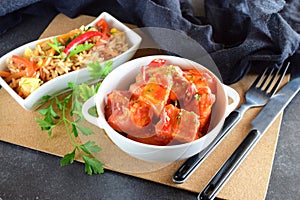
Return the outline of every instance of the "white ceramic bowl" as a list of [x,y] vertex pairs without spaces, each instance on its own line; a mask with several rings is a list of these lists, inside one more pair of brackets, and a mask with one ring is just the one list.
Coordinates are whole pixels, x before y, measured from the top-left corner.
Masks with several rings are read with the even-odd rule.
[[[68,73],[51,80],[42,85],[32,93],[28,97],[24,99],[17,94],[5,81],[4,79],[0,77],[0,84],[20,105],[27,110],[35,110],[42,104],[41,100],[43,96],[48,95],[58,94],[64,92],[68,86],[68,82],[73,82],[80,83],[85,82],[91,79],[87,67],[79,70]],[[116,67],[132,58],[135,53],[139,47],[142,40],[140,36],[133,31],[108,13],[102,12],[96,19],[86,26],[94,26],[96,22],[103,18],[105,19],[110,27],[114,27],[126,33],[127,40],[129,45],[129,49],[127,51],[112,59],[114,68]],[[48,38],[37,40],[26,44],[8,53],[0,58],[0,70],[7,71],[6,64],[6,60],[14,55],[23,55],[25,48],[28,47],[34,49],[36,44],[42,41],[47,40],[52,37],[48,37]]]
[[[149,56],[135,59],[125,63],[112,71],[104,80],[99,89],[97,94],[84,103],[82,111],[87,121],[105,130],[108,137],[121,149],[128,154],[141,160],[153,162],[171,162],[187,158],[194,155],[202,150],[216,137],[223,125],[225,118],[237,105],[240,99],[238,93],[233,89],[221,83],[214,74],[213,76],[216,80],[217,85],[216,96],[216,101],[212,109],[212,114],[209,132],[204,136],[192,142],[182,144],[166,146],[159,146],[146,144],[134,141],[123,136],[112,128],[106,121],[104,113],[104,108],[107,98],[107,94],[111,92],[113,89],[122,90],[127,90],[131,83],[135,82],[135,78],[139,71],[140,67],[147,64],[154,59],[159,58],[166,59],[168,64],[178,65],[182,68],[189,68],[192,66],[195,68],[205,70],[213,74],[201,65],[189,60],[172,56],[158,55],[156,56]],[[98,117],[93,117],[88,113],[88,109],[95,105],[97,106]],[[233,103],[228,106],[228,96],[233,99]]]

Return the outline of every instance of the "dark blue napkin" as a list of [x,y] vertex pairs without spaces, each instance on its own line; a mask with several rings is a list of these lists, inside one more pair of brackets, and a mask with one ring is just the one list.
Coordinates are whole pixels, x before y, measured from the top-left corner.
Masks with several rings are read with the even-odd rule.
[[[192,8],[188,0],[85,0],[73,1],[69,0],[61,1],[57,1],[45,0],[41,1],[35,0],[22,0],[15,6],[4,5],[9,1],[2,2],[3,6],[0,10],[0,33],[5,31],[10,27],[22,21],[22,15],[27,14],[32,14],[39,15],[46,13],[50,10],[63,13],[70,17],[75,17],[80,14],[90,14],[96,16],[104,11],[109,12],[121,20],[121,21],[133,23],[141,27],[159,27],[177,31],[184,34],[198,42],[209,54],[218,68],[225,84],[229,84],[233,83],[241,79],[250,70],[259,71],[269,65],[276,66],[281,65],[286,58],[295,53],[299,47],[300,37],[300,0],[294,0],[285,1],[281,0],[268,1],[262,0],[249,1],[245,0],[204,0],[205,10],[205,16],[195,16]],[[164,44],[160,41],[161,48],[164,49],[169,43]]]
[[270,1],[258,0],[254,1],[238,0],[209,0],[205,1],[205,16],[201,17],[197,17],[193,15],[193,11],[186,1],[175,0],[118,0],[125,10],[130,11],[132,17],[139,26],[151,26],[167,28],[174,30],[183,31],[202,45],[210,55],[216,64],[222,76],[223,80],[226,84],[231,84],[241,79],[250,69],[259,71],[269,65],[280,65],[287,57],[291,55],[298,49],[300,38],[299,34],[300,10],[300,0],[292,0],[288,3],[278,0]]

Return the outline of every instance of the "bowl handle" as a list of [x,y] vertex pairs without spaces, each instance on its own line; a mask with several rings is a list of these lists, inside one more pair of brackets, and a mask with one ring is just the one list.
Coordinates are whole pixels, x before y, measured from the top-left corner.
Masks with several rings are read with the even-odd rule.
[[232,102],[228,105],[226,109],[225,116],[228,116],[238,105],[240,101],[240,97],[237,91],[230,87],[226,85],[223,85],[224,88],[228,97],[230,97],[232,100]]
[[85,119],[89,122],[99,127],[99,123],[98,122],[97,117],[95,117],[89,114],[88,110],[94,106],[95,106],[95,99],[96,95],[94,95],[85,102],[84,103],[82,107],[82,113]]

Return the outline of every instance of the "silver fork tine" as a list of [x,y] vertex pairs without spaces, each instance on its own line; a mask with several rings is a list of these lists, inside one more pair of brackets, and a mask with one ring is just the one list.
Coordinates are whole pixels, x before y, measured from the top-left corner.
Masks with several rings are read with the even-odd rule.
[[267,67],[263,75],[264,77],[263,81],[262,82],[259,87],[262,91],[263,89],[268,82],[267,82],[270,76],[272,76],[272,74],[274,70],[274,68],[268,67]]
[[280,70],[280,67],[279,69],[277,68],[276,68],[272,70],[272,73],[270,73],[269,77],[272,77],[268,84],[265,88],[266,93],[270,94],[268,95],[273,95],[269,93],[268,92],[268,91],[271,86],[272,84],[273,86],[274,81],[275,81]]
[[272,95],[275,93],[279,86],[281,82],[284,77],[284,75],[285,75],[288,68],[290,64],[290,62],[287,62],[283,64],[284,65],[281,65],[285,67],[281,67],[276,74],[276,76],[277,76],[280,70],[283,69],[283,71],[284,72],[280,73],[279,77],[277,81],[273,87],[269,94]]
[[[266,68],[263,73],[260,74],[254,82],[251,87],[256,87],[262,91],[264,91],[270,96],[271,96],[275,93],[279,86],[279,85],[284,77],[289,65],[289,62],[286,62],[278,68],[274,68],[270,67]],[[269,93],[268,90],[269,90],[271,86],[273,86],[271,91]]]
[[262,73],[258,76],[250,87],[258,87],[258,84],[262,79],[266,73],[268,69],[269,68],[266,68],[263,73]]

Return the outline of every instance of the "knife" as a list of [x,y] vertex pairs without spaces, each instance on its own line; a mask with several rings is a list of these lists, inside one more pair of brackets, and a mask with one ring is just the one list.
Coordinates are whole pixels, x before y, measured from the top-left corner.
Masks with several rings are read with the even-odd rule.
[[[298,92],[299,92],[300,88],[300,65],[293,64],[291,58],[291,70],[290,81],[277,92],[269,101],[265,106],[259,113],[251,122],[252,129],[238,147],[204,188],[202,192],[199,192],[198,199],[204,200],[213,199],[229,179],[238,167],[264,134],[274,121],[277,117],[284,109]],[[300,61],[294,60],[298,63]]]

